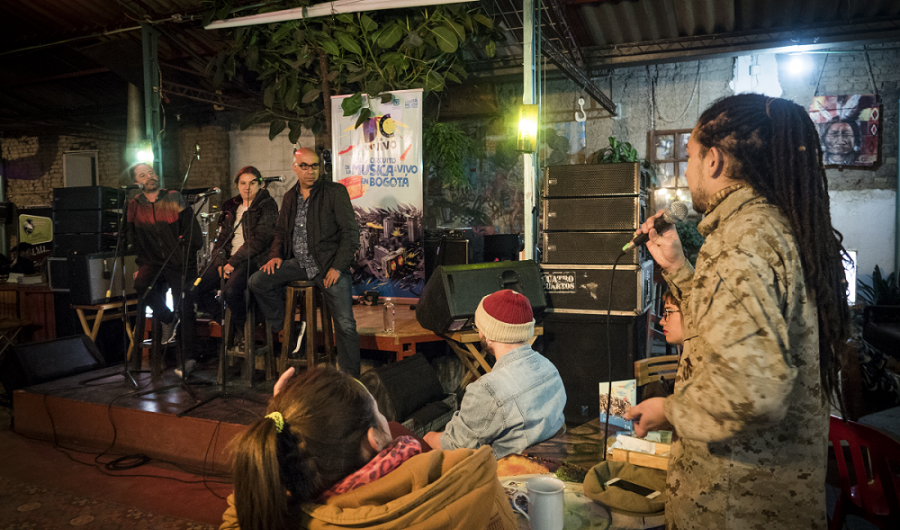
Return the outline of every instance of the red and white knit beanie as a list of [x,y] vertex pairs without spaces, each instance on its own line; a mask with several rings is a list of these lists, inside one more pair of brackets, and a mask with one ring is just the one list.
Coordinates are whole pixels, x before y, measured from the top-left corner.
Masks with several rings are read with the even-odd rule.
[[475,313],[475,324],[478,330],[482,332],[487,339],[502,343],[513,343],[526,342],[533,337],[535,323],[531,306],[527,297],[520,293],[507,289],[490,294],[481,300]]

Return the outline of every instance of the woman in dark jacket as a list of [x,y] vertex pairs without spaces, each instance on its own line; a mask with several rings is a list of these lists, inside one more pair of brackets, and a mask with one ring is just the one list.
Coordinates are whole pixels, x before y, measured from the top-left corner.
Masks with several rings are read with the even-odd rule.
[[205,272],[198,286],[198,298],[218,287],[222,277],[226,280],[223,295],[227,306],[231,309],[236,338],[234,342],[237,346],[242,339],[243,327],[247,315],[245,293],[249,276],[248,271],[255,272],[267,259],[273,236],[278,210],[276,202],[262,186],[261,174],[254,166],[247,166],[240,170],[234,180],[239,189],[239,194],[224,203],[219,221],[217,239],[211,256],[216,263]]

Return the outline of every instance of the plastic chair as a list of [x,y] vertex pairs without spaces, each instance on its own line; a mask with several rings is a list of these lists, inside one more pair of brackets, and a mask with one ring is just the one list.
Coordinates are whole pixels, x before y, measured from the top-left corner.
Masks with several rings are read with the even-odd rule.
[[[835,416],[831,416],[829,438],[833,446],[841,483],[841,492],[836,504],[829,530],[842,530],[847,515],[859,516],[883,529],[900,529],[900,442],[873,428],[851,421],[846,422]],[[852,482],[845,449],[849,449],[854,477]]]

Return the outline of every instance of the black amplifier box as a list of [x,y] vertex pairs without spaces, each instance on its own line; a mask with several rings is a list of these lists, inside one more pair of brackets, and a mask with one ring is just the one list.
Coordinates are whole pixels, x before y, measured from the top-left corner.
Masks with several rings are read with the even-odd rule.
[[98,233],[87,233],[71,234],[62,233],[54,235],[53,256],[58,257],[66,257],[73,253],[88,253],[110,251],[115,249],[117,237],[116,234]]
[[55,210],[53,214],[54,234],[104,233],[117,232],[120,214],[113,210]]
[[636,231],[644,219],[644,199],[639,196],[625,196],[621,197],[571,198],[558,198],[542,199],[543,231]]
[[[612,266],[600,265],[541,265],[542,281],[547,299],[546,312],[605,315],[610,307],[610,315],[629,316],[638,315],[645,312],[651,306],[653,294],[653,261],[648,261],[640,266],[618,266],[613,274]],[[611,275],[613,281],[610,301]]]
[[101,186],[81,186],[77,187],[53,188],[52,206],[54,210],[84,210],[88,209],[105,210],[121,209],[125,196],[124,190]]
[[639,195],[644,188],[642,181],[640,167],[638,163],[619,163],[615,164],[605,164],[548,166],[544,171],[543,187],[542,191],[545,198],[554,197],[583,197]]
[[[122,268],[122,256],[116,258],[113,252],[74,254],[66,258],[50,258],[49,281],[51,290],[59,292],[69,292],[71,303],[77,305],[92,305],[122,298],[123,293],[122,284],[123,273]],[[137,269],[135,254],[124,255],[125,297],[135,294],[133,274]]]
[[[633,239],[634,235],[633,231],[608,231],[604,232],[543,232],[542,237],[542,264],[601,265],[613,265],[621,252],[622,248]],[[628,252],[619,260],[618,265],[639,265],[648,259],[644,246],[638,246]]]

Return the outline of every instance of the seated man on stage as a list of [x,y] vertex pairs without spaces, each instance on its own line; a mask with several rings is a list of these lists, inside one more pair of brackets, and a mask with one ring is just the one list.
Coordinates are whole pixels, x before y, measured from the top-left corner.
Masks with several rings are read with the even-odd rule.
[[566,393],[558,371],[552,363],[530,347],[529,342],[534,335],[533,311],[527,297],[512,290],[501,290],[482,299],[475,313],[475,324],[479,332],[483,351],[492,354],[496,360],[493,370],[467,386],[460,408],[447,425],[443,433],[429,432],[424,439],[434,449],[478,448],[483,445],[491,445],[496,459],[522,452],[525,448],[554,436],[564,425],[563,411],[566,401]]
[[[176,370],[177,376],[187,376],[196,366],[196,323],[193,297],[182,297],[185,282],[197,276],[195,256],[202,244],[202,238],[199,226],[193,215],[193,209],[187,206],[183,197],[178,191],[161,189],[159,185],[159,178],[149,164],[140,163],[130,167],[128,171],[134,183],[143,185],[142,192],[128,202],[126,231],[129,243],[137,254],[136,262],[139,268],[134,274],[134,287],[139,297],[146,295],[146,303],[163,324],[163,343],[171,342],[174,338],[180,313],[182,333],[181,350],[186,357],[184,365],[187,374],[183,374],[180,365]],[[175,308],[183,307],[183,311],[172,312],[165,304],[165,295],[167,288],[171,288]]]
[[312,149],[302,148],[295,151],[292,169],[298,178],[298,183],[285,193],[276,224],[268,262],[250,278],[250,288],[273,331],[278,332],[284,328],[286,285],[292,281],[313,280],[323,293],[335,325],[338,362],[341,370],[354,377],[360,376],[360,358],[359,339],[352,307],[352,285],[350,267],[359,244],[359,229],[347,189],[341,184],[319,178],[319,158]]

